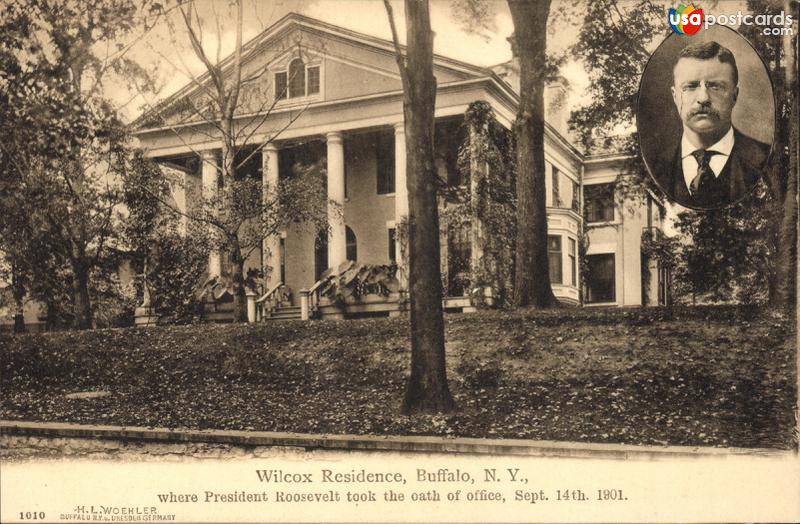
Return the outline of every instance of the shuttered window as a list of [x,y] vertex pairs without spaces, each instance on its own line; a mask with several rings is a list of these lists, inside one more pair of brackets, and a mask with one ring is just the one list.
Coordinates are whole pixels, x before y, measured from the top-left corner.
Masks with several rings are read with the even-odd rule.
[[388,228],[388,258],[391,263],[396,263],[397,259],[396,246],[396,228]]
[[280,72],[275,74],[275,96],[276,100],[281,100],[287,98],[287,74],[284,72]]
[[320,69],[317,65],[317,67],[309,67],[307,70],[307,83],[308,81],[307,90],[307,95],[316,94],[320,92]]

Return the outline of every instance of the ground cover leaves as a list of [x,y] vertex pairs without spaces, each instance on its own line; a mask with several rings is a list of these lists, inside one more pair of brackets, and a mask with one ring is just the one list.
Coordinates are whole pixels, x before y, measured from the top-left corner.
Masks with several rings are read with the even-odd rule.
[[[447,415],[407,417],[399,413],[409,363],[408,324],[404,318],[309,322],[292,321],[245,325],[210,325],[102,330],[0,337],[0,418],[179,428],[207,428],[350,434],[412,434],[605,442],[787,448],[794,446],[796,382],[795,326],[788,320],[751,308],[694,308],[618,310],[562,309],[551,311],[490,311],[446,317],[448,373],[459,410]],[[66,399],[67,392],[110,390],[111,396],[93,399]]]

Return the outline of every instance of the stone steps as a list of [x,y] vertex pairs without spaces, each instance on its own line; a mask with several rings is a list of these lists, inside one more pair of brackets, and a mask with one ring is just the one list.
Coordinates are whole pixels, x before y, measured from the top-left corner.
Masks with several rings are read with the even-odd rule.
[[281,306],[274,311],[266,320],[299,320],[301,317],[301,306]]

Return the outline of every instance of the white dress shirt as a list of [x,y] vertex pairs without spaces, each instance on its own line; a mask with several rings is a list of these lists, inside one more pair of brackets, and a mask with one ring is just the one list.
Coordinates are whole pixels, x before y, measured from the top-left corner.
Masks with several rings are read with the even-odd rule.
[[[716,143],[705,149],[708,151],[713,151],[717,153],[709,158],[709,165],[715,177],[719,176],[728,160],[734,144],[734,135],[732,126],[725,135]],[[692,153],[698,149],[696,146],[692,145],[684,134],[681,141],[681,154],[683,174],[686,185],[690,193],[692,180],[697,176],[699,165]]]

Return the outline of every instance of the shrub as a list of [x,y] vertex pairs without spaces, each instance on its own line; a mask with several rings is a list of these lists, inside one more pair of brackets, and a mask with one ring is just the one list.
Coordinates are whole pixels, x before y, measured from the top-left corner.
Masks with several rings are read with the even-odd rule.
[[198,319],[198,289],[207,269],[209,248],[202,235],[194,234],[183,236],[170,229],[154,238],[152,248],[149,254],[146,281],[151,299],[151,306],[154,307],[159,317],[159,323],[170,324],[181,324],[192,323]]
[[134,281],[123,284],[117,275],[113,273],[103,278],[95,278],[91,281],[93,301],[93,315],[95,327],[99,328],[118,327],[126,327],[134,325],[134,313],[138,302],[136,286]]

